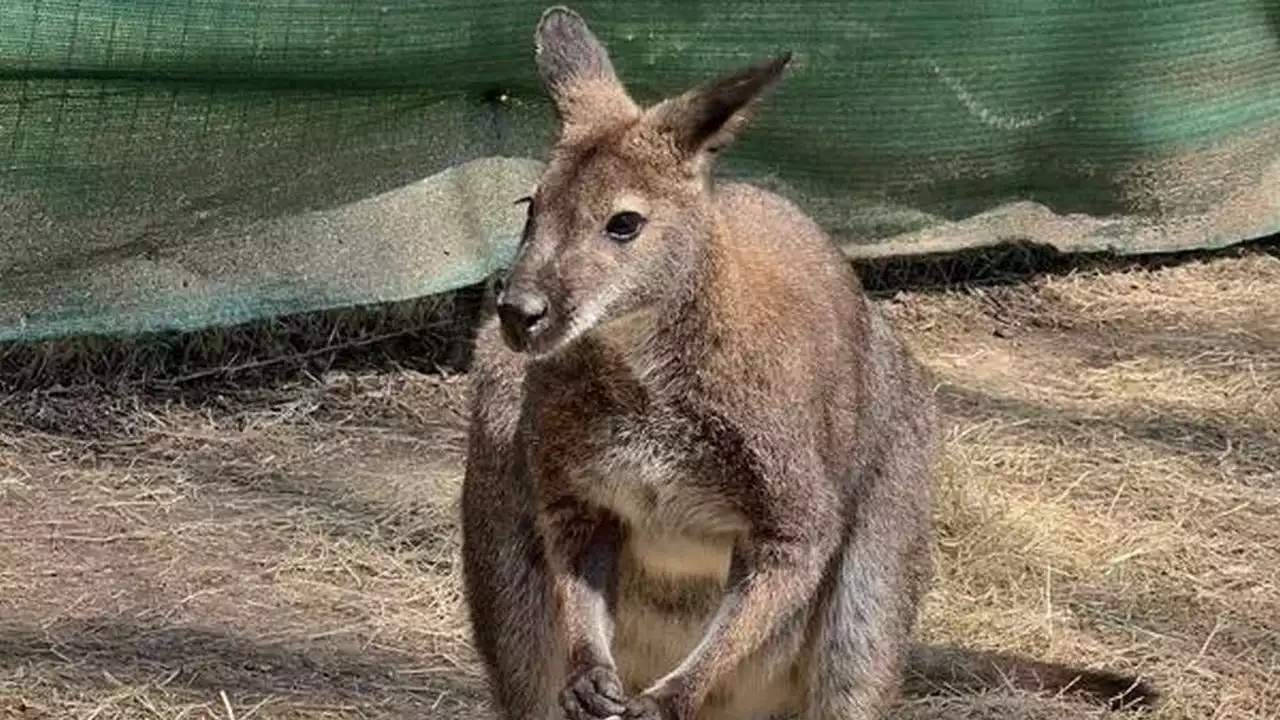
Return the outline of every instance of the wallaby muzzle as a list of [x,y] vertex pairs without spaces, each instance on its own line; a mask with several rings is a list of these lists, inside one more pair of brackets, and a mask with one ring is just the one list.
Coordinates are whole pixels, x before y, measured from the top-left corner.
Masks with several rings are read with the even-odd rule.
[[524,283],[510,284],[502,289],[497,297],[496,308],[504,339],[512,350],[518,352],[527,352],[546,331],[550,325],[549,318],[549,302],[544,294]]

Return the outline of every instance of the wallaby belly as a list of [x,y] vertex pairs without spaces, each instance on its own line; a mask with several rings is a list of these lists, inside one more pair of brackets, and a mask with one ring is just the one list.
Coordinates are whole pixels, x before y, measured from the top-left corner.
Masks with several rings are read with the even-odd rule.
[[[724,597],[734,543],[748,531],[748,521],[723,493],[724,478],[714,476],[707,448],[701,444],[686,417],[653,409],[646,417],[611,417],[590,425],[582,443],[590,460],[579,467],[578,486],[596,503],[616,515],[626,527],[624,546],[619,558],[618,590],[612,650],[620,677],[632,693],[642,691],[677,668],[703,638]],[[796,694],[792,663],[769,662],[774,658],[795,658],[803,639],[797,631],[779,640],[792,647],[780,653],[758,653],[711,693],[696,720],[765,720],[779,716]]]
[[[727,582],[733,536],[696,537],[631,526],[621,558],[613,650],[619,673],[631,692],[639,692],[676,668],[702,639],[722,600]],[[697,720],[766,720],[787,709],[785,702],[794,695],[791,667],[768,667],[750,660],[737,674],[712,693]]]

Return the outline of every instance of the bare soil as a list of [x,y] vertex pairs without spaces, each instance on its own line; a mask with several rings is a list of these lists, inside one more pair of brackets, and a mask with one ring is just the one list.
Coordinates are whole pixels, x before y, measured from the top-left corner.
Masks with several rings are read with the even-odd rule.
[[[460,603],[455,508],[464,453],[466,378],[383,367],[245,384],[233,379],[128,389],[22,390],[0,396],[0,719],[489,718]],[[1142,672],[1166,691],[1167,703],[1153,717],[1234,720],[1280,718],[1280,258],[1263,253],[1162,268],[1079,274],[980,289],[901,293],[882,304],[936,374],[948,444],[939,471],[939,576],[921,624],[923,638],[1028,653],[1054,660]],[[1095,718],[1100,710],[1077,702],[995,690],[982,696],[906,699],[901,717],[912,720]]]

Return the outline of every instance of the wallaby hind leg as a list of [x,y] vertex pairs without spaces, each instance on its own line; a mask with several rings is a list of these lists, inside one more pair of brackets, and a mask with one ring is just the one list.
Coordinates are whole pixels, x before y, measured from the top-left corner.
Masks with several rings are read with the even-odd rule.
[[461,500],[463,580],[474,643],[484,665],[497,716],[505,720],[562,720],[557,695],[564,683],[562,653],[556,639],[553,598],[543,547],[537,535],[528,489],[503,451],[509,452],[504,438],[479,421],[473,430],[471,458],[464,481]]
[[906,612],[894,607],[899,602],[889,584],[876,581],[869,558],[860,557],[856,547],[850,547],[846,552],[842,575],[824,615],[824,622],[811,661],[811,679],[803,720],[881,720],[899,698],[900,674],[905,662],[911,624]]
[[485,664],[497,716],[506,720],[563,720],[556,697],[564,681],[561,671],[563,665],[553,629],[553,601],[540,549],[535,545],[531,522],[515,522],[503,532],[525,536],[504,547],[470,547],[464,552],[467,588],[473,600],[470,607],[475,644]]
[[[859,522],[852,532],[833,578],[834,583],[821,614],[808,657],[809,681],[803,720],[880,720],[899,699],[901,675],[911,643],[917,605],[925,589],[929,564],[927,536],[913,534],[904,528],[924,522],[915,511],[908,508],[892,530],[882,522]],[[873,542],[867,542],[869,536],[878,535]]]

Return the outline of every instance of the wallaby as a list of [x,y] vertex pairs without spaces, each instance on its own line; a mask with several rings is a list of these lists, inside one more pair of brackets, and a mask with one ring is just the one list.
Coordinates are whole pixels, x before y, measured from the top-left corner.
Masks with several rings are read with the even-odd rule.
[[1152,701],[1152,689],[1132,678],[997,655],[951,650],[930,654],[910,645],[918,607],[932,577],[932,466],[939,439],[929,378],[863,292],[851,265],[816,224],[785,198],[743,183],[712,184],[712,156],[731,142],[789,62],[789,52],[643,109],[620,83],[605,48],[575,12],[554,6],[543,13],[536,31],[536,64],[556,111],[560,133],[528,206],[527,222],[513,266],[488,304],[473,354],[472,422],[461,508],[465,588],[474,635],[498,710],[508,720],[635,718],[677,720],[800,717],[816,720],[880,719],[918,669],[953,686],[974,680],[1060,690],[1070,686],[1116,704]]

